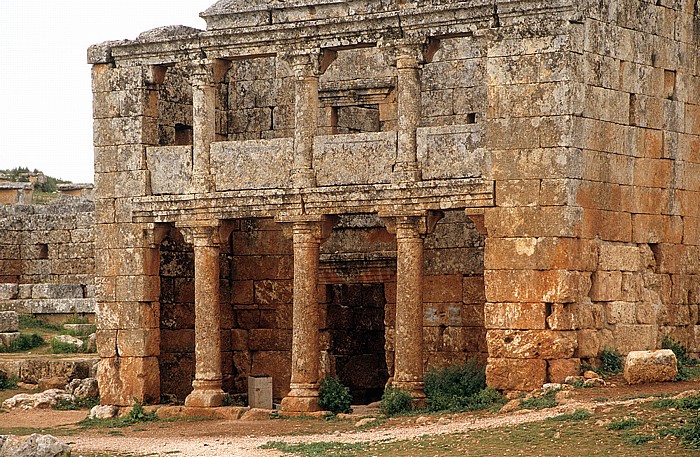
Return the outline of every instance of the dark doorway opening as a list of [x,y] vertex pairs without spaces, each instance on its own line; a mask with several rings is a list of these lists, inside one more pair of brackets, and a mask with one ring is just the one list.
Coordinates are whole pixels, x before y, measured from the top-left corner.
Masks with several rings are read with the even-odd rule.
[[380,399],[389,376],[386,362],[385,345],[385,326],[384,321],[385,305],[384,284],[356,284],[328,285],[328,303],[327,318],[330,341],[329,355],[334,359],[336,376],[350,389],[354,404],[367,404]]

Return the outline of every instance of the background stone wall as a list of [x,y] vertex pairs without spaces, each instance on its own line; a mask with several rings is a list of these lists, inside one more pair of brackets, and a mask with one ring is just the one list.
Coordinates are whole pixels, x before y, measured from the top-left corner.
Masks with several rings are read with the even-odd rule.
[[0,205],[0,283],[31,284],[48,283],[93,285],[94,267],[94,203],[65,198],[50,205]]

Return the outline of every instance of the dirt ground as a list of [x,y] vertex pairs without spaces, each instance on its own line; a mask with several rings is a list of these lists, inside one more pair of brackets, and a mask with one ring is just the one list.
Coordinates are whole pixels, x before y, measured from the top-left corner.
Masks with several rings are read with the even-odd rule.
[[522,411],[506,414],[484,412],[401,417],[379,422],[376,426],[355,427],[356,423],[361,417],[379,413],[367,407],[357,408],[352,417],[338,420],[299,418],[250,421],[232,420],[183,420],[142,423],[122,428],[86,428],[76,424],[87,416],[87,411],[67,411],[47,410],[0,412],[0,433],[28,434],[37,432],[53,434],[73,446],[73,456],[114,456],[171,455],[187,457],[239,456],[282,456],[282,452],[258,448],[271,441],[291,443],[330,441],[348,443],[388,440],[402,440],[429,435],[441,435],[535,422],[579,409],[594,410],[600,406],[631,403],[652,395],[671,395],[690,390],[700,389],[700,381],[627,386],[620,378],[611,378],[605,388],[575,388],[565,403],[553,408],[529,412]]

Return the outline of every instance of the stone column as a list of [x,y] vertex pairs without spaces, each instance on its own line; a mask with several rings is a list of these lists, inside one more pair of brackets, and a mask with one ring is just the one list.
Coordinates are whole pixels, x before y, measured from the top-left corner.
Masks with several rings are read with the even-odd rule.
[[211,225],[193,225],[180,228],[187,242],[193,245],[194,252],[195,284],[195,378],[193,382],[193,390],[185,401],[185,406],[200,407],[213,407],[222,405],[224,393],[222,389],[220,314],[219,299],[219,256],[220,244],[218,227]]
[[295,80],[295,116],[294,151],[292,177],[294,186],[298,188],[313,187],[317,184],[313,168],[313,145],[318,125],[319,97],[318,92],[319,78],[333,61],[337,55],[334,51],[320,50],[313,50],[289,56],[293,69]]
[[319,344],[319,321],[318,276],[320,245],[328,236],[335,221],[333,218],[321,217],[312,219],[291,221],[294,255],[293,311],[292,359],[290,393],[282,400],[282,409],[287,412],[311,412],[320,410],[318,402],[320,353]]
[[392,385],[410,392],[416,404],[420,406],[425,403],[423,376],[423,265],[423,242],[425,235],[432,231],[438,220],[442,217],[442,213],[429,213],[421,216],[410,215],[385,218],[388,231],[396,233],[397,249],[397,279],[394,374]]
[[394,179],[398,182],[408,182],[421,180],[421,175],[417,162],[416,131],[419,123],[421,108],[421,97],[420,68],[422,60],[422,55],[419,46],[414,44],[401,45],[396,49],[397,87],[398,144],[396,164],[394,170]]
[[210,175],[210,144],[215,141],[216,120],[215,122],[216,89],[213,76],[213,68],[209,65],[200,65],[195,68],[192,78],[193,108],[193,184],[195,192],[207,192],[213,190],[212,181]]

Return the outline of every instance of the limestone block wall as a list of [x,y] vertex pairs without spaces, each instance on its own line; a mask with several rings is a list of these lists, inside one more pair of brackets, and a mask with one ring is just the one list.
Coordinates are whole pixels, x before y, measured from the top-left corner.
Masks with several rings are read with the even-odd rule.
[[496,206],[485,210],[486,241],[484,257],[486,301],[485,318],[489,358],[486,381],[495,388],[523,390],[538,387],[548,380],[558,381],[566,374],[577,374],[579,362],[576,358],[577,336],[570,317],[570,309],[586,297],[590,286],[590,273],[595,267],[595,257],[590,254],[591,246],[579,238],[578,227],[582,210],[575,205],[570,193],[582,171],[580,152],[572,147],[570,139],[572,119],[579,111],[571,92],[572,57],[576,56],[572,42],[580,32],[580,25],[555,15],[548,21],[521,20],[502,20],[497,35],[487,43],[485,72],[488,86],[487,98],[486,143],[492,158],[492,173],[496,190]]
[[581,115],[575,119],[573,139],[586,165],[574,191],[575,201],[582,209],[581,237],[588,240],[597,253],[589,299],[576,310],[579,346],[577,356],[589,359],[606,347],[626,353],[632,350],[658,348],[665,336],[671,336],[696,353],[700,350],[698,311],[700,283],[697,211],[700,140],[700,69],[698,65],[698,28],[697,1],[679,1],[670,2],[622,1],[588,7],[578,45],[582,53],[577,58],[574,89],[582,94]]
[[0,205],[0,283],[31,284],[47,283],[58,284],[79,284],[92,287],[95,264],[94,259],[94,204],[66,197],[50,205]]
[[95,284],[98,307],[97,316],[98,353],[101,359],[98,371],[102,402],[107,404],[126,405],[131,404],[134,396],[148,402],[160,401],[158,359],[160,340],[158,256],[157,244],[152,238],[154,232],[139,224],[133,223],[131,204],[133,197],[150,194],[145,147],[159,145],[157,93],[155,83],[160,76],[147,67],[117,67],[107,64],[93,65],[93,95],[95,163]]

